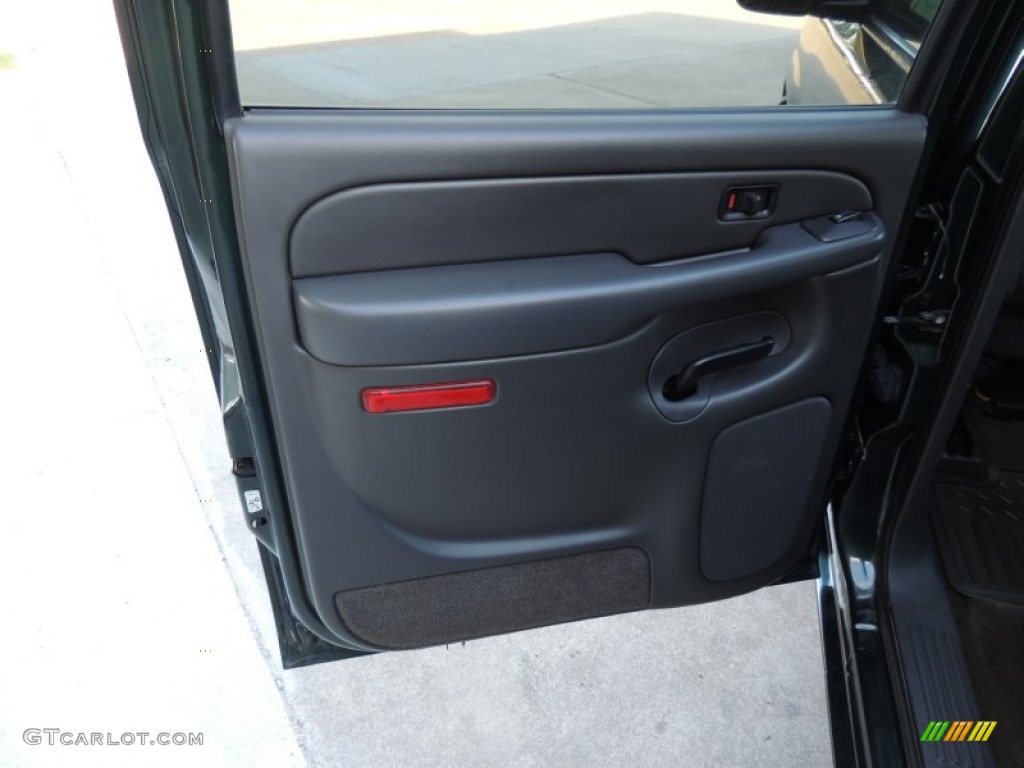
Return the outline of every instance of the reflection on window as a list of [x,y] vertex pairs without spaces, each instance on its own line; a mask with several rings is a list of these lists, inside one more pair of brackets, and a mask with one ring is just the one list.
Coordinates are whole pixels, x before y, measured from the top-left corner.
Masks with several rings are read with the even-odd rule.
[[[821,47],[822,20],[745,11],[732,0],[521,0],[515,3],[479,0],[229,0],[240,93],[243,105],[301,107],[628,109],[749,107],[796,103],[798,94],[819,93],[819,98],[802,103],[854,104],[879,102],[834,85],[851,73],[844,52]],[[903,12],[930,19],[939,0],[891,0]],[[893,87],[884,88],[884,102],[902,86],[902,77]],[[804,86],[809,77],[834,81],[809,88]]]
[[230,0],[242,104],[281,106],[550,108],[637,108],[778,105],[788,65],[803,22],[801,18],[745,12],[731,0],[521,0],[515,3],[482,0],[309,0],[302,1]]

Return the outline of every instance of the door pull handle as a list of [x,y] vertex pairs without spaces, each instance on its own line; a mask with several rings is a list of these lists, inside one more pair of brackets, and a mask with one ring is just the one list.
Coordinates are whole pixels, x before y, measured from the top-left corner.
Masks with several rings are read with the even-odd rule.
[[679,372],[668,379],[663,388],[663,396],[670,401],[678,401],[690,396],[697,391],[699,381],[703,378],[768,357],[774,349],[775,341],[772,337],[765,337],[758,341],[740,345],[699,357],[690,362]]

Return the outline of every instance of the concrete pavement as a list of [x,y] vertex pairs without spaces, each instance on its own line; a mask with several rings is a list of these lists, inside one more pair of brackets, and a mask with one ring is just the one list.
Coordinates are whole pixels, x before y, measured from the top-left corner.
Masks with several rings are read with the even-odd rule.
[[760,106],[777,104],[802,19],[745,12],[732,2],[693,0],[670,2],[623,0],[541,2],[536,0],[509,5],[438,0],[425,15],[420,4],[407,0],[388,0],[383,7],[354,0],[345,3],[313,2],[288,15],[260,0],[234,0],[231,5],[236,33],[238,74],[243,104],[277,106],[605,108]]

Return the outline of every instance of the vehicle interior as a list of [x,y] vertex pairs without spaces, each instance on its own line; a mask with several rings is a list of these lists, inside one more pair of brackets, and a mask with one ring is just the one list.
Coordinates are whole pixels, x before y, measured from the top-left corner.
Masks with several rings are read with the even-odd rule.
[[[935,712],[948,711],[939,702],[963,699],[962,707],[969,707],[972,693],[975,699],[972,719],[998,721],[1001,734],[989,744],[997,766],[1012,765],[1024,752],[1024,659],[1019,651],[1024,643],[1024,377],[1024,335],[1021,331],[1023,285],[1019,280],[1001,309],[938,466],[927,516],[917,522],[924,546],[903,552],[899,568],[915,567],[915,572],[893,582],[903,588],[934,584],[930,598],[922,599],[924,590],[915,597],[911,615],[896,620],[908,648],[907,659],[923,663],[916,673],[917,696]],[[929,754],[951,761],[963,755],[962,744],[934,745]]]
[[1024,419],[1024,379],[1021,374],[1024,360],[1024,334],[1020,325],[1022,286],[1020,282],[1003,309],[986,349],[986,356],[967,397],[950,451],[955,451],[947,465],[955,471],[940,471],[931,520],[947,582],[954,618],[983,716],[1003,723],[1001,738],[992,744],[999,765],[1009,765],[1024,752],[1024,658],[1019,651],[1024,645]]
[[[955,313],[960,307],[960,327],[937,332],[946,319],[918,312],[910,323],[893,319],[880,356],[881,369],[902,354],[917,361],[912,367],[941,371],[938,398],[928,407],[918,463],[889,543],[886,571],[892,639],[890,659],[900,666],[903,690],[897,692],[909,702],[905,732],[920,736],[935,719],[998,722],[999,736],[986,744],[933,743],[905,746],[919,751],[924,765],[1018,765],[1024,750],[1024,660],[1019,652],[1024,640],[1024,276],[1024,217],[1020,178],[1021,77],[1003,77],[1006,85],[970,161],[947,184],[946,213],[936,235],[931,276],[904,305],[905,310],[925,295],[933,298],[950,289]],[[986,204],[998,207],[1000,213],[985,224]],[[946,339],[932,345],[929,335]]]
[[951,432],[932,485],[931,502],[902,519],[893,544],[890,579],[893,616],[908,695],[915,712],[929,713],[918,718],[916,733],[922,733],[924,724],[937,718],[998,722],[1000,736],[987,745],[929,744],[921,748],[925,765],[993,765],[1014,765],[1024,750],[1024,660],[1019,652],[1024,639],[1024,413],[1021,409],[1022,335],[1007,333],[1020,319],[1019,288],[1014,291],[1003,308]]

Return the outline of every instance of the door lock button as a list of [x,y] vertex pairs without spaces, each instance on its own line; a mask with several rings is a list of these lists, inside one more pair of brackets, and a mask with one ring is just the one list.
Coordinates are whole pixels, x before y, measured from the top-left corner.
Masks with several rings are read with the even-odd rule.
[[822,216],[803,221],[801,227],[823,243],[829,243],[865,235],[874,231],[880,225],[878,220],[872,213],[850,210],[845,210],[830,215]]
[[723,195],[719,211],[719,218],[724,221],[733,221],[768,218],[774,209],[778,193],[778,188],[774,186],[750,186],[748,187],[732,187],[727,189]]

